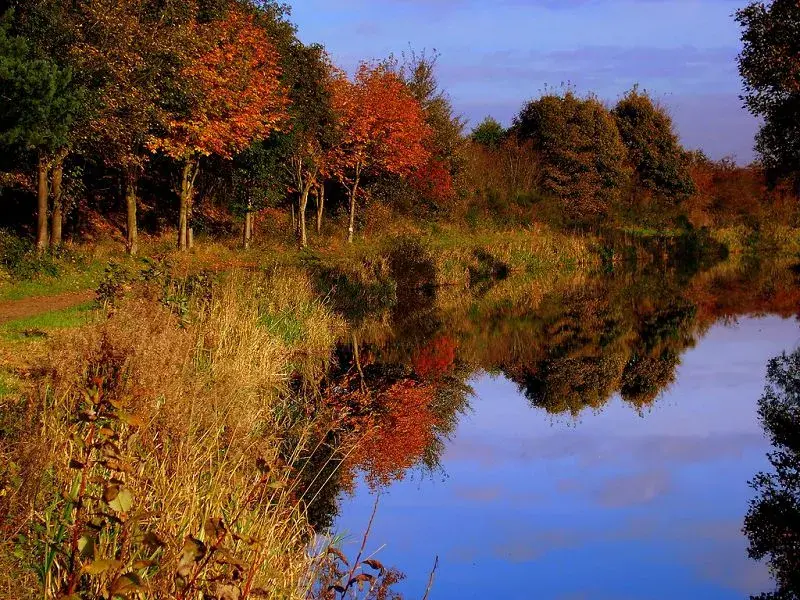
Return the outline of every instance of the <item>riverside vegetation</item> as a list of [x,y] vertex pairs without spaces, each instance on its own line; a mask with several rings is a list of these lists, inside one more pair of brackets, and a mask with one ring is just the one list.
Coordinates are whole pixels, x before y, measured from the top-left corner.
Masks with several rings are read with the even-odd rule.
[[[361,64],[352,78],[334,65],[322,46],[300,43],[287,6],[250,0],[78,2],[16,0],[0,23],[0,195],[0,546],[0,593],[9,598],[308,598],[395,598],[402,573],[366,554],[367,534],[353,557],[331,533],[339,495],[352,490],[360,476],[377,489],[418,468],[435,469],[446,440],[469,405],[469,378],[477,371],[502,374],[517,384],[535,409],[575,416],[588,407],[598,410],[617,392],[635,410],[644,410],[671,384],[682,353],[717,320],[768,312],[790,315],[800,301],[794,264],[799,251],[797,180],[789,144],[762,134],[763,163],[741,166],[682,148],[666,108],[635,87],[611,106],[570,89],[548,91],[523,106],[509,129],[489,117],[469,133],[436,80],[436,56],[416,52]],[[774,51],[759,33],[774,15],[755,6],[739,13],[746,45],[743,77],[756,95],[763,54]],[[3,308],[91,290],[96,294],[57,310],[3,318]],[[775,2],[781,21],[800,22],[796,6]],[[772,88],[795,90],[775,73]]]

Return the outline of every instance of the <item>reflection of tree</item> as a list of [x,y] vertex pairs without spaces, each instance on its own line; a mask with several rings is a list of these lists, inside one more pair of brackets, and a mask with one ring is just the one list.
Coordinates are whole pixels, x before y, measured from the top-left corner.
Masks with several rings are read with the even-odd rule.
[[576,414],[588,405],[599,409],[619,387],[621,376],[629,357],[627,338],[629,331],[621,307],[612,303],[602,286],[550,298],[543,304],[538,339],[531,342],[538,346],[538,357],[531,362],[503,365],[503,371],[520,386],[521,390],[534,405],[553,413],[569,412]]
[[620,392],[623,399],[635,405],[640,406],[651,403],[666,388],[674,381],[676,368],[679,364],[682,353],[694,343],[693,328],[696,312],[695,307],[683,298],[678,296],[673,296],[647,314],[642,316],[638,320],[636,335],[631,345],[631,357],[625,367],[622,377]]
[[[413,359],[390,344],[386,350],[370,344],[341,344],[334,359],[338,367],[329,374],[323,390],[323,410],[329,411],[336,426],[308,461],[324,466],[324,489],[314,491],[317,499],[311,509],[319,523],[327,523],[336,508],[332,501],[341,490],[352,489],[356,472],[363,472],[370,486],[379,487],[402,478],[408,470],[418,465],[433,469],[438,466],[445,439],[452,433],[458,421],[458,415],[465,410],[470,389],[465,382],[473,370],[453,363],[455,356],[455,342],[436,338],[417,355],[424,365],[425,378],[413,370]],[[318,467],[309,469],[312,473],[321,472]],[[358,336],[353,336],[353,340],[358,343]]]
[[684,297],[680,287],[662,274],[644,273],[633,276],[606,277],[580,287],[547,294],[535,310],[520,315],[515,306],[499,305],[493,313],[473,320],[481,331],[469,336],[462,335],[462,347],[475,340],[488,350],[483,355],[473,347],[469,351],[474,360],[487,371],[498,370],[515,382],[533,405],[556,414],[564,412],[576,414],[588,407],[600,408],[618,391],[625,399],[638,407],[653,401],[664,388],[671,383],[682,352],[694,342],[695,314],[693,303]]
[[347,461],[364,472],[371,486],[378,487],[402,478],[407,470],[412,468],[424,457],[426,449],[432,444],[435,435],[436,417],[432,409],[434,391],[433,387],[410,380],[401,380],[376,394],[366,391],[349,398],[349,402],[361,404],[360,418],[352,420],[351,442],[353,446]]
[[776,582],[776,591],[758,596],[763,599],[800,599],[800,349],[789,355],[784,354],[770,361],[767,376],[767,387],[758,407],[762,424],[773,445],[773,450],[768,456],[774,472],[760,472],[751,483],[758,495],[751,503],[743,529],[750,541],[749,556],[757,560],[766,559]]
[[[588,407],[599,409],[616,393],[638,410],[651,403],[673,382],[683,353],[716,321],[744,313],[792,313],[800,304],[800,291],[794,274],[782,267],[761,268],[758,272],[727,267],[689,275],[675,273],[661,264],[631,273],[617,273],[538,294],[534,303],[513,287],[514,275],[488,293],[465,288],[461,302],[448,304],[429,281],[435,274],[430,257],[412,244],[405,244],[390,259],[387,269],[397,281],[395,297],[403,302],[361,315],[351,336],[337,349],[333,367],[322,386],[323,407],[331,412],[338,428],[312,457],[326,472],[312,488],[318,522],[325,522],[341,489],[351,489],[356,473],[361,472],[376,486],[401,478],[412,467],[436,468],[447,441],[468,405],[470,377],[478,370],[502,374],[515,382],[534,406],[555,413],[576,414]],[[323,489],[316,489],[322,480],[327,482]]]

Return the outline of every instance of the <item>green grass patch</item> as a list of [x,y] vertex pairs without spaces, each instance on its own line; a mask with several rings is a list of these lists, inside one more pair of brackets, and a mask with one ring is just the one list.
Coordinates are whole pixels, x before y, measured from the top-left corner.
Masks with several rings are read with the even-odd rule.
[[259,319],[260,325],[265,328],[273,335],[280,339],[288,346],[290,346],[303,341],[307,327],[307,321],[314,315],[314,309],[313,305],[302,303],[297,306],[276,312],[269,312],[261,315]]
[[49,276],[43,276],[28,280],[0,283],[0,301],[17,300],[33,297],[53,296],[59,294],[96,288],[102,279],[106,263],[95,261],[83,266],[66,269],[61,275],[53,277]]
[[647,227],[640,227],[628,226],[620,228],[620,230],[630,235],[646,238],[655,237],[676,237],[682,234],[681,230],[668,228],[664,229],[659,229]]
[[95,306],[92,301],[75,307],[47,312],[34,316],[16,320],[0,325],[0,338],[9,341],[22,341],[45,337],[49,332],[60,329],[78,328],[88,322],[95,313]]

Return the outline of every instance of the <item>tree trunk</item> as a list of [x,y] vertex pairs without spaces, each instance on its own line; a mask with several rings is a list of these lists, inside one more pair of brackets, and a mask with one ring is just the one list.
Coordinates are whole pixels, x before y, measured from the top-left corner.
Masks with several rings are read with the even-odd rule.
[[126,252],[130,255],[136,255],[138,251],[138,236],[137,213],[137,173],[134,167],[130,167],[126,169],[125,178],[125,194],[127,221],[126,226]]
[[62,198],[63,165],[66,157],[66,151],[60,151],[57,156],[53,167],[52,176],[52,189],[53,203],[51,219],[51,226],[50,247],[54,250],[61,246],[62,242],[63,215]]
[[41,253],[46,250],[48,243],[48,198],[49,194],[48,177],[48,171],[49,171],[47,158],[43,152],[40,151],[38,159],[38,185],[37,208],[37,226],[36,243],[37,251]]
[[182,173],[180,196],[179,225],[179,250],[185,251],[193,246],[193,232],[190,226],[190,222],[192,210],[194,185],[199,169],[199,159],[195,156],[186,159]]
[[324,211],[325,190],[324,183],[321,183],[318,188],[317,203],[316,228],[317,234],[320,235],[321,233]]
[[252,225],[253,221],[252,210],[252,201],[248,197],[247,207],[245,215],[244,228],[243,238],[244,248],[249,250],[252,237]]
[[360,179],[359,175],[357,173],[350,195],[350,215],[349,224],[348,243],[353,243],[354,239],[355,211],[356,198]]
[[306,248],[308,244],[307,241],[306,212],[309,196],[311,189],[311,185],[307,185],[301,193],[299,197],[299,240],[301,248]]

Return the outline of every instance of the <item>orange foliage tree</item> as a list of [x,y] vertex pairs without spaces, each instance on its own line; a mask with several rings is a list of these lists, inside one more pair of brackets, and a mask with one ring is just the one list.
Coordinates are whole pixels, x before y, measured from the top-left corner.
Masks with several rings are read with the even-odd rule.
[[369,417],[361,421],[355,431],[356,445],[348,460],[350,464],[365,471],[367,482],[373,487],[387,485],[393,481],[401,479],[406,471],[422,460],[428,447],[434,442],[438,420],[431,408],[435,392],[433,387],[408,380],[403,380],[393,384],[376,398]]
[[347,190],[350,202],[350,215],[348,241],[353,243],[356,202],[363,176],[386,174],[405,176],[426,163],[429,155],[425,142],[430,134],[421,105],[413,96],[402,78],[385,65],[362,64],[352,82],[341,73],[332,79],[331,88],[332,105],[337,118],[338,142],[332,150],[330,160],[331,170]]
[[163,151],[183,164],[180,191],[179,245],[183,251],[191,244],[188,227],[193,199],[194,185],[199,169],[200,157],[214,154],[227,159],[247,148],[255,140],[262,139],[281,126],[286,118],[287,99],[280,83],[279,57],[267,32],[255,23],[253,16],[238,10],[230,10],[224,19],[196,26],[197,46],[183,71],[186,101],[182,111],[169,122],[167,135],[152,141],[152,147]]
[[433,203],[436,208],[447,207],[455,196],[455,188],[452,174],[445,160],[432,156],[425,164],[413,174],[411,182],[415,190],[424,198]]
[[138,238],[137,215],[137,183],[150,157],[147,143],[154,130],[163,126],[167,118],[161,102],[162,97],[178,77],[176,70],[190,42],[194,14],[191,4],[181,0],[166,0],[157,4],[141,0],[82,0],[64,4],[69,18],[69,33],[73,40],[69,58],[75,69],[94,87],[91,117],[82,135],[81,146],[95,148],[106,164],[118,168],[123,178],[127,216],[126,250],[133,255],[137,252]]

